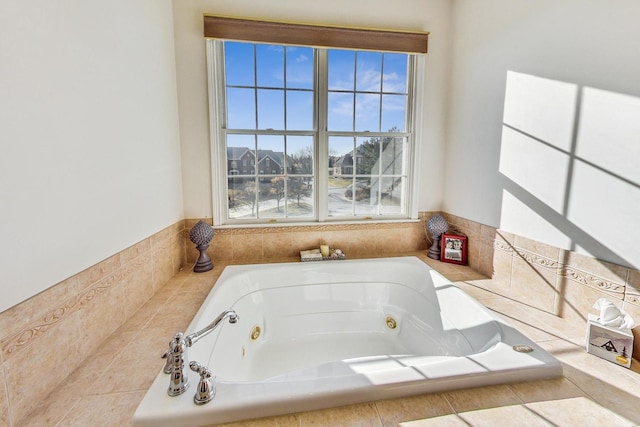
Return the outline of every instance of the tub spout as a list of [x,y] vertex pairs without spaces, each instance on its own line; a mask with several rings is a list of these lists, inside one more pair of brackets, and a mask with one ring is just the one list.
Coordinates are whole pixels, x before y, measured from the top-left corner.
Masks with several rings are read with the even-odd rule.
[[234,310],[226,310],[219,315],[216,319],[204,328],[196,332],[190,334],[185,337],[186,342],[189,347],[191,346],[214,330],[225,318],[229,317],[229,323],[235,323],[239,320],[239,316],[237,314]]

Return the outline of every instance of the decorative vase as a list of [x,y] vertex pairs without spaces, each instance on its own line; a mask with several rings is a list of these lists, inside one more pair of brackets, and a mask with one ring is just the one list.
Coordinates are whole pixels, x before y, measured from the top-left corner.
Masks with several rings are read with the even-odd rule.
[[212,261],[206,252],[214,235],[214,231],[212,227],[200,219],[191,229],[189,235],[190,240],[196,245],[196,248],[200,253],[199,257],[193,269],[193,271],[198,273],[212,270],[214,266]]
[[436,216],[431,217],[428,221],[426,225],[428,231],[433,241],[427,255],[430,258],[439,260],[441,252],[440,242],[440,238],[442,234],[447,232],[449,227],[447,221],[439,214],[434,215]]

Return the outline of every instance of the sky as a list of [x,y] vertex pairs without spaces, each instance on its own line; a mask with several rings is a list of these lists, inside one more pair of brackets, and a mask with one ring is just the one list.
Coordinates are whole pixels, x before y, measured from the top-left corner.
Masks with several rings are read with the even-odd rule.
[[[314,64],[314,52],[313,48],[255,44],[255,54],[253,43],[225,42],[225,53],[228,117],[227,129],[314,130],[313,110]],[[328,50],[328,131],[358,131],[385,132],[394,127],[404,131],[406,104],[407,55],[400,54],[339,50]],[[263,138],[261,149],[271,149],[281,152],[283,143],[276,138]],[[341,141],[332,145],[343,154],[354,149]]]

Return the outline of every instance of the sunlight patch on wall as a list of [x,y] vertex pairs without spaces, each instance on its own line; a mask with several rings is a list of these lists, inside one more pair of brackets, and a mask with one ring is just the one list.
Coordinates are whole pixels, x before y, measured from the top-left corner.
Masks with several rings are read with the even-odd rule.
[[639,237],[637,224],[640,219],[640,98],[584,87],[582,99],[580,124],[578,134],[571,192],[567,212],[567,219],[591,235],[615,253],[620,254],[635,267],[640,266],[640,247],[637,242]]
[[637,226],[640,212],[640,98],[509,71],[507,75],[499,170],[505,179],[504,184],[500,227],[508,231],[564,248],[588,254],[594,257],[634,267],[640,266],[640,230]]
[[572,244],[572,240],[562,230],[555,226],[551,220],[531,207],[523,198],[503,189],[502,198],[502,212],[500,228],[535,240],[541,240],[539,236],[550,236],[544,243],[563,248],[569,248]]
[[640,185],[640,98],[586,87],[583,90],[580,120],[576,150],[576,156],[636,185]]
[[578,89],[577,85],[538,77],[525,74],[508,71],[507,76],[503,123],[521,132],[566,152],[570,151],[571,147]]
[[503,126],[499,171],[504,175],[516,183],[557,212],[561,214],[564,204],[567,175],[569,171],[569,158],[568,154],[551,147],[508,127]]

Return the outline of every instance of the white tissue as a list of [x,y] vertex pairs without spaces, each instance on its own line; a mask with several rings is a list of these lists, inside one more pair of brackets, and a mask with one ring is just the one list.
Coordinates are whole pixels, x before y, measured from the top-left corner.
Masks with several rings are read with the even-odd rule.
[[625,312],[620,309],[611,301],[605,298],[600,298],[594,303],[593,308],[600,311],[600,316],[595,320],[602,325],[614,328],[625,329],[632,329],[635,325],[633,319]]

